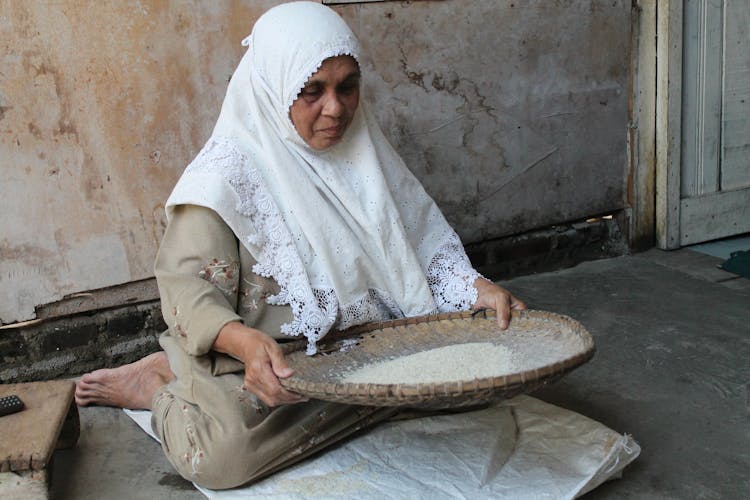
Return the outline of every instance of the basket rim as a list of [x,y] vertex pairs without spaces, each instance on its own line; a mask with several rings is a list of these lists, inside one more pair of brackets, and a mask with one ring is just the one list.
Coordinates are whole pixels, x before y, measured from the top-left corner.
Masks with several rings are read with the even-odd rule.
[[[474,395],[502,391],[512,391],[523,392],[525,387],[534,388],[568,372],[590,360],[595,352],[593,337],[579,322],[565,315],[540,310],[513,310],[511,319],[538,318],[564,324],[584,340],[584,348],[581,352],[545,366],[511,374],[457,381],[405,384],[352,383],[310,381],[293,376],[279,381],[286,389],[314,398],[361,404],[390,404],[417,403],[443,398],[470,398]],[[453,321],[484,320],[497,317],[494,310],[480,310],[472,312],[445,313],[370,323],[331,333],[325,337],[324,342],[329,343],[387,328],[397,328],[422,323],[449,320]],[[283,349],[285,354],[303,350],[307,344],[303,341],[284,344]]]

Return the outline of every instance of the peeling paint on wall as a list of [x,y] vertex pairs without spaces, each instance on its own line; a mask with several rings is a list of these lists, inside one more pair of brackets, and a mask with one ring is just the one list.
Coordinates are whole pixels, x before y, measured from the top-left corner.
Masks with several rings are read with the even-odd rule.
[[0,0],[0,211],[3,220],[0,235],[0,322],[5,323],[34,318],[34,306],[59,299],[68,294],[122,283],[152,276],[153,261],[165,224],[163,205],[176,179],[210,134],[229,78],[243,50],[239,43],[249,32],[256,17],[277,2],[239,1],[228,2],[100,1],[62,0],[57,2]]

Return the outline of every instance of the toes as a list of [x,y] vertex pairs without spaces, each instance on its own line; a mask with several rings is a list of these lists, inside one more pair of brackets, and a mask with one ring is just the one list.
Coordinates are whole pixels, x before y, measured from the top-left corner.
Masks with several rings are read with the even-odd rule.
[[101,384],[94,382],[87,382],[81,381],[76,384],[75,394],[89,393],[95,390],[95,388]]
[[75,403],[79,406],[87,406],[92,403],[92,399],[89,395],[79,394],[77,391],[74,397]]
[[101,369],[103,370],[97,370],[93,372],[85,374],[81,377],[81,382],[90,384],[95,383],[103,383],[109,378],[109,370]]
[[93,388],[89,386],[77,386],[75,391],[75,395],[78,396],[84,396],[89,394],[93,392]]
[[81,406],[85,406],[91,403],[93,399],[92,395],[88,393],[76,392],[74,396],[74,397],[76,404],[77,404]]
[[76,385],[74,394],[76,399],[84,394],[88,389],[86,385],[83,382],[79,381],[80,382],[76,382]]
[[82,406],[98,402],[102,399],[103,394],[98,383],[88,384],[81,381],[76,384],[74,396],[76,403]]

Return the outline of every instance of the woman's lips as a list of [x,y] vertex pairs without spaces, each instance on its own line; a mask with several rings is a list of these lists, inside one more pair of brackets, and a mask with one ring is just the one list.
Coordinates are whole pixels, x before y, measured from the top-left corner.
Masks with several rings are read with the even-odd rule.
[[340,126],[336,126],[325,128],[320,130],[321,133],[328,137],[332,137],[333,138],[342,136],[345,130],[343,126],[339,125]]

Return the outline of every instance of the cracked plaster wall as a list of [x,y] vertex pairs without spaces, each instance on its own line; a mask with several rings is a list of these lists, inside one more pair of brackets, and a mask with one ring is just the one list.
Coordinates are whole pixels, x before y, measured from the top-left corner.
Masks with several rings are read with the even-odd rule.
[[[0,300],[0,323],[34,318],[34,306],[60,299],[65,295],[152,276],[152,263],[164,226],[163,203],[180,173],[211,132],[227,82],[244,49],[239,44],[259,14],[279,1],[166,1],[0,0]],[[630,12],[629,1],[563,1],[445,0],[441,1],[386,2],[336,7],[358,34],[369,56],[363,63],[366,91],[385,131],[467,244],[623,208],[624,204]]]
[[365,71],[376,76],[367,82],[382,127],[467,244],[613,211],[625,207],[631,2],[624,0],[468,0],[385,2],[339,8],[361,38],[369,58]]
[[253,21],[274,2],[263,1],[55,0],[0,0],[0,305],[0,322],[6,323],[34,318],[34,306],[60,299],[67,294],[153,277],[153,261],[165,224],[163,204],[183,168],[198,151],[213,127],[229,77],[244,50],[239,43],[248,33]]

